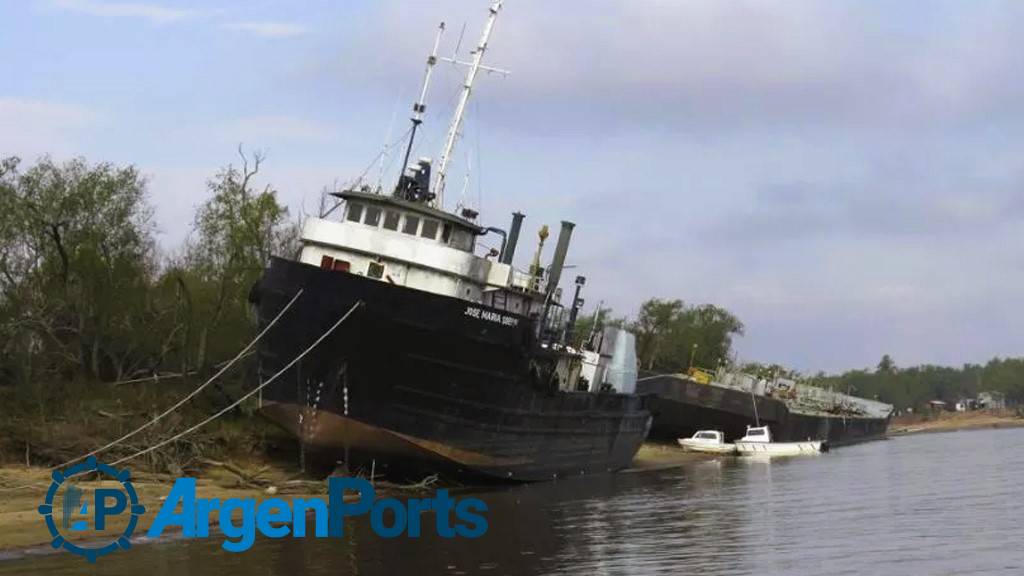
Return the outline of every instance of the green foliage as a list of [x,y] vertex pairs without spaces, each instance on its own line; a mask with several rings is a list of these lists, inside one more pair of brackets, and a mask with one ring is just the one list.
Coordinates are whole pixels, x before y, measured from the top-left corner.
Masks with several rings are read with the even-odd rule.
[[[776,378],[801,379],[802,375],[798,371],[790,369],[775,363],[769,364],[764,364],[756,362],[747,362],[738,368],[741,372],[755,376],[762,379],[770,380]],[[818,376],[823,377],[824,375]]]
[[589,342],[592,335],[594,335],[606,326],[625,326],[628,322],[625,317],[614,317],[613,312],[611,308],[600,305],[598,309],[588,315],[583,315],[577,318],[573,331],[573,345],[579,347],[585,346]]
[[897,370],[895,363],[889,355],[885,354],[880,361],[877,367],[877,372],[881,374],[891,374],[896,372]]
[[161,312],[148,297],[148,287],[155,270],[152,211],[145,198],[145,181],[133,167],[118,168],[106,163],[90,166],[81,158],[60,165],[45,157],[27,171],[20,172],[18,159],[4,159],[0,177],[4,208],[0,232],[0,345],[9,361],[4,373],[22,382],[35,371],[63,373],[78,372],[97,377],[120,374],[145,362],[134,336]]
[[242,163],[239,169],[230,164],[207,183],[211,196],[197,211],[194,228],[196,235],[188,244],[184,264],[174,272],[178,286],[187,293],[193,337],[188,344],[195,347],[196,365],[201,368],[207,365],[210,358],[224,358],[248,335],[251,326],[246,296],[273,254],[285,254],[297,251],[298,228],[287,223],[288,210],[277,202],[275,190],[266,185],[260,192],[252,189],[253,179],[258,173],[264,157],[255,154],[252,162],[239,150]]
[[876,371],[854,370],[821,379],[818,383],[842,392],[848,392],[868,398],[875,398],[894,405],[899,410],[910,408],[921,410],[931,400],[941,400],[951,404],[963,398],[973,398],[983,391],[996,391],[1004,393],[1010,402],[1024,401],[1024,359],[993,359],[983,366],[974,364],[966,364],[960,368],[927,365],[898,369],[890,356],[884,355]]
[[691,365],[695,366],[712,367],[728,361],[734,335],[743,335],[743,325],[738,319],[725,309],[708,304],[687,307],[681,300],[667,300],[652,298],[642,304],[635,319],[629,320],[625,318],[609,321],[613,311],[606,308],[578,320],[574,332],[577,339],[584,338],[589,334],[595,322],[595,317],[600,314],[600,325],[621,325],[627,327],[636,334],[638,361],[645,370],[661,372],[683,372]]
[[272,254],[293,250],[298,236],[270,186],[256,192],[250,189],[263,157],[255,156],[252,165],[243,154],[241,170],[228,165],[209,182],[210,198],[197,212],[194,238],[180,259],[161,262],[155,251],[153,212],[147,196],[145,180],[133,166],[119,167],[106,163],[91,165],[81,158],[58,164],[46,156],[24,171],[18,158],[0,159],[0,384],[67,380],[81,377],[90,380],[118,380],[135,375],[172,370],[187,372],[198,370],[234,352],[251,331],[246,294]]
[[693,366],[712,368],[728,362],[733,336],[743,334],[743,324],[728,311],[710,304],[687,306],[680,300],[664,300],[653,298],[643,302],[636,318],[630,325],[637,338],[638,357],[642,367],[648,370],[662,372],[682,372]]

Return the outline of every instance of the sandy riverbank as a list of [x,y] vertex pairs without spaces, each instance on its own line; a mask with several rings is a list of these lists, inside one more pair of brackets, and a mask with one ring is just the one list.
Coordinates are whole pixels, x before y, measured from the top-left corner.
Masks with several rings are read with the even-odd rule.
[[634,472],[656,470],[677,467],[688,463],[702,461],[715,458],[720,456],[685,451],[674,443],[647,441],[641,447],[634,458],[627,472]]
[[[26,468],[19,465],[0,466],[0,554],[48,544],[52,538],[37,510],[49,485],[49,470],[39,467]],[[255,460],[243,464],[231,463],[226,466],[209,465],[197,480],[197,496],[201,498],[252,498],[262,500],[277,496],[289,499],[326,494],[326,483],[322,480],[296,479],[295,471],[270,462]],[[990,428],[1024,427],[1024,419],[1011,411],[977,411],[961,413],[942,413],[925,417],[919,415],[894,419],[889,430],[889,436]],[[686,452],[671,443],[646,442],[639,450],[627,472],[640,472],[672,468],[711,459],[717,456]],[[135,473],[132,480],[141,501],[148,511],[141,519],[135,534],[144,534],[173,484],[174,477],[166,474]],[[391,485],[378,485],[378,495],[416,493]],[[90,483],[87,487],[114,486],[112,481]],[[31,488],[10,491],[4,489],[26,485]]]
[[[50,483],[49,471],[44,468],[7,465],[0,468],[0,489],[30,485],[30,488],[0,493],[0,556],[33,547],[46,546],[52,539],[37,509]],[[237,473],[217,466],[207,467],[197,479],[197,498],[252,498],[263,500],[273,497],[291,499],[326,494],[326,481],[290,479],[296,472],[273,464],[255,461],[245,465],[232,464]],[[671,444],[645,443],[636,456],[628,472],[640,472],[670,468],[708,459],[714,456],[686,452]],[[132,483],[147,511],[134,534],[139,535],[146,532],[172,486],[174,478],[169,475],[134,473]],[[422,492],[422,488],[377,483],[377,495],[411,496]],[[87,489],[103,486],[117,486],[113,481],[84,483]],[[258,485],[242,480],[237,472],[259,480]]]
[[895,418],[890,425],[888,435],[895,436],[922,433],[930,433],[977,429],[1024,427],[1024,419],[1013,410],[990,411],[950,412],[942,412],[932,415],[925,416],[915,415]]
[[[50,543],[51,537],[42,518],[37,510],[50,484],[50,472],[43,468],[27,468],[20,466],[6,466],[0,469],[0,553]],[[258,484],[247,482],[226,469],[211,467],[197,481],[197,496],[201,498],[245,498],[268,499],[275,494],[290,498],[326,493],[326,483],[303,480],[290,480],[282,471],[269,467],[244,467],[232,465],[240,471],[259,478]],[[145,533],[173,484],[173,478],[168,475],[139,473],[133,475],[132,482],[147,513],[141,519],[135,535]],[[99,487],[120,487],[114,480],[80,482],[80,486],[90,491]],[[123,523],[127,517],[117,517],[111,521],[117,526],[118,518]],[[6,490],[6,488],[32,486],[15,490]]]
[[[298,498],[325,497],[327,493],[327,484],[325,480],[295,478],[295,470],[272,463],[253,461],[246,464],[230,463],[226,467],[213,465],[206,468],[197,479],[197,498],[216,498],[222,500],[233,498],[252,498],[258,501],[274,498],[290,500]],[[50,483],[50,472],[43,468],[27,468],[19,466],[0,467],[0,556],[50,544],[51,536],[37,509],[42,502]],[[135,532],[136,536],[145,534],[174,484],[175,478],[169,475],[133,473],[132,483],[146,512],[140,519]],[[400,485],[378,480],[375,484],[376,497],[417,497],[436,487],[429,483]],[[89,491],[102,487],[121,487],[115,480],[78,482],[79,486]],[[110,519],[111,527],[105,534],[124,527],[128,515],[120,515]],[[85,534],[78,540],[87,541],[95,538],[96,534]],[[211,517],[211,530],[217,526],[215,512]],[[345,500],[358,498],[355,494],[347,494]],[[18,490],[5,490],[17,486]]]

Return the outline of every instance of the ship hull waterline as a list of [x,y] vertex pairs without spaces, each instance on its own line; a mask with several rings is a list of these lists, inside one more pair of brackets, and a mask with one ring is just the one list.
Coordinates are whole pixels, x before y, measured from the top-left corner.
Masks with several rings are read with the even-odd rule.
[[260,382],[279,371],[357,302],[363,303],[355,313],[310,354],[263,391],[261,412],[317,452],[369,471],[411,478],[437,473],[517,481],[532,481],[612,471],[627,468],[651,426],[647,395],[559,391],[546,370],[553,357],[533,342],[533,325],[528,319],[486,306],[275,257],[253,293],[261,325],[265,326],[300,288],[304,293],[261,342],[258,350]]

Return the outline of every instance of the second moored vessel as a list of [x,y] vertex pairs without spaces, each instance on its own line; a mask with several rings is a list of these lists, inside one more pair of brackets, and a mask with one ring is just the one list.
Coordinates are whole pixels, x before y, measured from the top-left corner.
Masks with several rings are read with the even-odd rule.
[[644,377],[638,381],[638,391],[652,394],[651,409],[654,417],[651,435],[669,439],[687,437],[699,430],[721,430],[728,442],[744,436],[750,423],[769,424],[776,439],[783,442],[817,440],[836,446],[884,437],[893,411],[889,404],[834,392],[783,378],[769,380],[724,370],[713,373],[694,368],[686,374],[673,374]]

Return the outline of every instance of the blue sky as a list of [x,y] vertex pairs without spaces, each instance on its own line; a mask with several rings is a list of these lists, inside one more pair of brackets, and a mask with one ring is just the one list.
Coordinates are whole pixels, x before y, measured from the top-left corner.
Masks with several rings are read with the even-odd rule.
[[[508,0],[496,26],[487,62],[513,70],[509,77],[481,76],[452,178],[455,192],[471,165],[466,203],[480,206],[486,222],[503,227],[514,208],[528,213],[521,256],[525,263],[536,227],[566,218],[578,223],[569,262],[589,276],[587,302],[604,300],[621,313],[631,312],[648,295],[725,305],[748,325],[738,346],[741,359],[776,361],[809,371],[871,366],[886,352],[900,364],[981,362],[995,355],[1020,355],[1024,334],[1024,106],[1024,6],[1014,2],[879,2],[629,1],[555,2]],[[136,164],[149,178],[164,249],[172,253],[188,235],[194,207],[205,198],[204,180],[235,158],[237,144],[267,153],[262,182],[273,185],[294,214],[315,212],[321,188],[346,182],[363,171],[387,140],[402,134],[438,20],[449,24],[441,52],[450,53],[465,22],[462,55],[476,40],[488,6],[486,0],[422,2],[125,2],[101,0],[0,0],[0,52],[10,55],[0,80],[0,153],[32,160],[42,154]],[[460,78],[457,69],[439,66],[418,154],[436,156]]]

